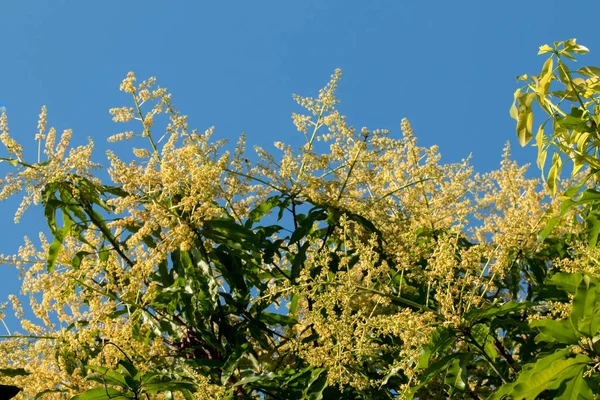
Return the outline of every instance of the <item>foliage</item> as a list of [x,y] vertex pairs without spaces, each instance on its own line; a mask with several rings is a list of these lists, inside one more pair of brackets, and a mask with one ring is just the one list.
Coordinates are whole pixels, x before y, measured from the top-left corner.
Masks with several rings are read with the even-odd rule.
[[[354,129],[338,111],[335,91],[341,75],[339,69],[316,98],[294,96],[307,114],[293,114],[292,120],[307,142],[297,149],[276,141],[276,155],[257,147],[255,156],[246,155],[244,136],[233,149],[222,141],[211,141],[212,128],[203,133],[188,128],[187,119],[175,109],[169,94],[152,79],[137,85],[131,72],[120,86],[134,105],[111,109],[115,121],[127,124],[126,131],[109,139],[132,143],[133,156],[108,151],[108,180],[91,159],[93,143],[69,149],[70,131],[64,131],[57,145],[56,129],[47,129],[46,108],[40,114],[37,163],[26,162],[22,147],[9,136],[6,113],[0,118],[0,139],[8,150],[7,167],[14,168],[1,182],[0,199],[25,192],[17,220],[30,204],[41,204],[52,238],[41,235],[37,245],[27,238],[17,255],[3,258],[23,273],[22,295],[28,296],[32,318],[25,314],[17,296],[9,297],[23,330],[2,337],[0,371],[4,383],[32,398],[113,399],[165,398],[364,399],[415,398],[547,398],[592,399],[599,390],[600,287],[593,224],[587,208],[596,205],[592,186],[579,195],[581,180],[567,190],[570,200],[548,199],[561,185],[554,162],[547,190],[511,159],[507,145],[499,171],[475,175],[467,160],[456,164],[441,164],[438,149],[419,147],[407,120],[402,121],[402,138],[395,139],[385,130]],[[559,155],[579,153],[559,138],[567,129],[558,108],[581,87],[572,82],[555,106],[548,104],[559,93],[539,84],[559,80],[553,62],[516,94],[514,115],[521,144],[531,139],[534,99],[553,113],[555,137],[540,140],[541,158],[555,139]],[[572,40],[557,45],[552,57],[559,59],[584,50]],[[583,159],[595,174],[594,153]]]

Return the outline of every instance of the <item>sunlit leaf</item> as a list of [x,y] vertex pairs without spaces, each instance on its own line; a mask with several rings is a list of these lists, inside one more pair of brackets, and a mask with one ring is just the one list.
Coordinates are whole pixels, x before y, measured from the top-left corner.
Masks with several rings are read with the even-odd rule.
[[546,44],[543,45],[539,47],[538,55],[544,54],[550,52],[554,50],[552,47]]

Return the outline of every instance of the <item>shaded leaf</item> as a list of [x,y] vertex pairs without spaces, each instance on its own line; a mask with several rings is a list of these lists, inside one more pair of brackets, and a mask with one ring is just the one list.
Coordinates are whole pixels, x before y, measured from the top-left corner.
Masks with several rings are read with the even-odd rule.
[[31,374],[23,368],[0,368],[0,375],[5,376],[11,377],[20,376],[26,376]]
[[7,385],[1,385],[0,383],[0,399],[5,399],[7,400],[12,398],[16,396],[21,390],[21,389],[15,386]]
[[250,343],[244,343],[233,352],[228,358],[223,367],[221,377],[221,384],[226,385],[229,381],[242,356],[247,352],[251,350],[251,346]]

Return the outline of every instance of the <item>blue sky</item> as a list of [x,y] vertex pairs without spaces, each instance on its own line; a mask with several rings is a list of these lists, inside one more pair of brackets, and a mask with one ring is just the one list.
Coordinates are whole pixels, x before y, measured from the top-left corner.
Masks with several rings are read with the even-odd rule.
[[[400,135],[399,124],[404,116],[410,120],[421,145],[439,144],[445,162],[458,161],[472,153],[476,170],[484,172],[498,167],[504,142],[512,141],[514,157],[523,162],[534,162],[535,148],[520,149],[515,139],[514,122],[508,114],[517,75],[538,72],[544,59],[536,56],[539,45],[573,37],[593,51],[580,64],[600,65],[600,45],[595,17],[600,14],[600,2],[580,1],[570,6],[558,1],[312,1],[88,1],[40,0],[4,2],[0,7],[0,104],[7,108],[12,135],[34,153],[37,116],[44,103],[48,108],[50,126],[74,129],[73,144],[83,144],[90,135],[96,143],[96,160],[104,160],[105,138],[119,131],[107,109],[127,103],[128,97],[118,91],[119,83],[129,70],[141,78],[156,76],[160,84],[169,88],[179,109],[190,116],[190,126],[203,130],[214,124],[217,138],[229,137],[234,142],[243,131],[248,133],[248,143],[269,147],[275,139],[301,144],[303,139],[290,122],[290,114],[298,109],[290,94],[312,95],[327,82],[336,67],[344,69],[339,92],[342,111],[353,125],[390,129],[394,135]],[[19,225],[13,225],[12,218],[17,201],[0,202],[1,253],[13,253],[27,234],[33,237],[46,225],[39,210],[31,210]],[[0,265],[0,300],[19,289],[15,271]]]

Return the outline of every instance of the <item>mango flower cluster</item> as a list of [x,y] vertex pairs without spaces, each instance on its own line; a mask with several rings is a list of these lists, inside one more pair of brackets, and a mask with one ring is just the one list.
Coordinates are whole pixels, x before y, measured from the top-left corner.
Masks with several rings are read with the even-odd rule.
[[[15,221],[30,205],[59,206],[74,216],[62,225],[55,221],[54,237],[27,238],[17,254],[1,258],[22,272],[21,296],[12,296],[10,302],[22,326],[10,327],[9,338],[0,340],[0,368],[25,368],[28,374],[5,379],[31,396],[46,391],[46,398],[66,398],[98,386],[87,366],[115,367],[125,357],[142,372],[159,372],[194,385],[188,396],[199,399],[222,398],[228,394],[268,399],[268,389],[255,389],[249,376],[266,378],[291,369],[313,371],[313,383],[325,376],[330,390],[385,390],[402,398],[415,394],[425,370],[423,357],[435,333],[444,327],[460,332],[467,324],[465,315],[489,301],[505,301],[513,295],[498,285],[515,275],[515,255],[540,251],[536,235],[550,204],[538,180],[526,178],[526,168],[511,160],[508,144],[499,170],[476,175],[467,158],[460,163],[442,164],[438,147],[420,148],[408,120],[401,120],[402,137],[396,138],[387,130],[355,129],[340,112],[335,94],[342,73],[338,69],[315,98],[294,96],[304,112],[292,114],[292,123],[307,142],[299,148],[275,141],[273,151],[256,147],[255,154],[247,155],[245,135],[233,146],[212,139],[213,127],[202,132],[189,129],[186,116],[177,111],[167,90],[158,86],[154,77],[137,85],[134,73],[129,73],[119,88],[132,98],[132,105],[110,109],[114,121],[125,125],[125,130],[108,139],[117,146],[131,146],[132,154],[126,161],[114,151],[107,151],[109,182],[101,182],[96,171],[100,166],[91,161],[93,142],[71,149],[71,130],[47,129],[47,109],[42,108],[35,138],[39,145],[37,162],[25,161],[22,147],[10,136],[6,112],[0,116],[0,138],[7,151],[6,161],[16,168],[0,179],[0,199],[24,194]],[[276,248],[253,265],[250,260],[257,252],[271,250],[261,245],[245,253],[245,242],[227,238],[228,232],[246,233],[246,228]],[[589,271],[589,260],[598,255],[589,249],[555,265],[567,271]],[[235,265],[242,273],[231,281],[217,267],[237,251],[249,258]],[[253,223],[257,208],[279,195],[281,199],[261,223],[276,228],[259,230]],[[174,264],[201,259],[193,264],[198,277],[181,282]],[[241,330],[251,349],[228,371]],[[196,314],[186,312],[182,304],[164,300],[171,295],[194,304]],[[547,309],[535,308],[528,318],[546,318]],[[311,206],[328,214],[311,220]],[[458,352],[469,347],[467,338],[458,341]],[[560,228],[567,234],[580,228],[566,224]],[[503,356],[491,346],[488,350],[493,359]],[[234,291],[234,283],[256,289]],[[260,315],[269,315],[269,322],[256,322]],[[243,275],[252,268],[259,268],[255,275]],[[466,382],[474,389],[480,382]]]

